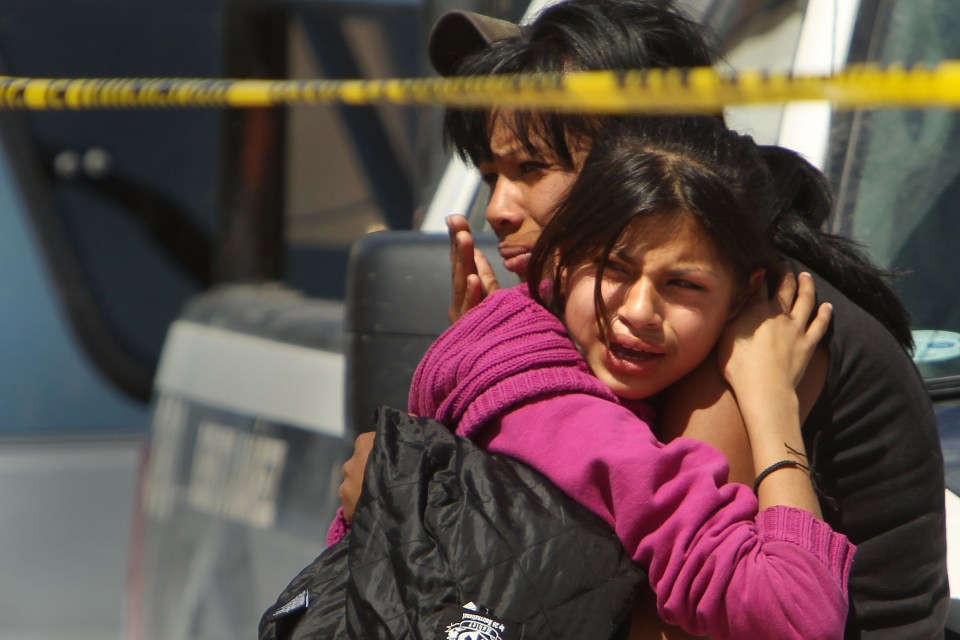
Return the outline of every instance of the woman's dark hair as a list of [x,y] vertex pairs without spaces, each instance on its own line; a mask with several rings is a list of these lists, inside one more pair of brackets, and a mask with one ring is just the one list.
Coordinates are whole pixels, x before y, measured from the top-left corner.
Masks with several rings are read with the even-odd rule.
[[[562,312],[565,274],[590,261],[598,264],[595,298],[598,321],[605,336],[608,320],[600,295],[600,285],[609,254],[633,222],[654,217],[688,215],[698,222],[716,242],[745,285],[750,273],[759,267],[774,275],[779,257],[766,235],[775,202],[771,177],[753,139],[731,131],[713,117],[647,117],[644,128],[632,126],[629,134],[615,135],[595,143],[577,179],[543,231],[533,251],[528,268],[528,280],[532,296],[560,316]],[[540,289],[544,280],[550,283],[546,290]]]
[[[528,73],[561,73],[577,70],[625,70],[629,69],[710,66],[716,61],[713,46],[707,42],[703,28],[668,2],[661,0],[568,0],[547,7],[530,25],[522,26],[519,35],[494,42],[486,48],[464,59],[458,70],[458,75],[486,75]],[[528,152],[539,156],[549,151],[565,164],[572,165],[570,143],[582,140],[591,143],[620,118],[589,116],[567,113],[514,111],[509,125]],[[490,158],[491,111],[448,109],[444,123],[445,141],[465,160],[478,164]]]
[[770,232],[772,242],[778,252],[801,263],[829,282],[847,297],[882,323],[905,349],[913,349],[909,314],[888,282],[895,275],[873,264],[855,241],[822,230],[834,207],[830,187],[825,175],[796,153],[783,147],[766,146],[759,149],[772,175],[777,202]]

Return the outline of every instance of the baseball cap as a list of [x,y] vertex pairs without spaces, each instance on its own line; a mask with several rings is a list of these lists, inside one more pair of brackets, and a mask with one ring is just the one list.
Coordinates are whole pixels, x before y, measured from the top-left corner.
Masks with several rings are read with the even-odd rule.
[[520,27],[511,22],[464,10],[451,10],[442,14],[432,28],[428,43],[428,56],[435,70],[443,76],[454,75],[460,62],[467,56],[486,47],[492,42],[520,34]]

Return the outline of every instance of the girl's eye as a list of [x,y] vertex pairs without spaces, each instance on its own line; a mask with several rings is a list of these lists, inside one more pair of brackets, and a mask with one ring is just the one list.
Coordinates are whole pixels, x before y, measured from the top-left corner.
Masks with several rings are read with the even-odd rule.
[[[614,258],[608,258],[604,267],[604,273],[616,277],[622,277],[630,274],[630,270],[628,265]],[[597,263],[599,266],[599,259]]]
[[697,283],[688,280],[682,279],[674,279],[670,281],[671,285],[684,289],[699,291],[704,290],[703,286]]

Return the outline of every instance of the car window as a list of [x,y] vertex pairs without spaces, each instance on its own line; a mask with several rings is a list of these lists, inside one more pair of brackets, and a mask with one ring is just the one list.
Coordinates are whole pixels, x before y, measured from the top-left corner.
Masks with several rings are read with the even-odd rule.
[[[720,68],[724,71],[761,68],[774,72],[788,72],[793,66],[807,2],[792,0],[776,0],[759,3],[723,0],[711,2],[691,0],[690,12],[715,33],[723,59]],[[785,105],[760,105],[756,106],[732,106],[725,109],[725,115],[731,127],[751,135],[761,144],[775,144],[778,140]]]
[[[914,358],[927,379],[960,376],[960,281],[957,277],[957,250],[960,242],[960,117],[956,110],[932,109],[888,109],[858,112],[835,117],[838,144],[833,149],[833,176],[837,185],[838,212],[833,230],[856,238],[878,264],[900,273],[894,283],[912,316],[916,346]],[[851,55],[875,63],[931,64],[960,57],[960,6],[949,0],[919,0],[913,3],[881,3],[876,14],[861,22]]]

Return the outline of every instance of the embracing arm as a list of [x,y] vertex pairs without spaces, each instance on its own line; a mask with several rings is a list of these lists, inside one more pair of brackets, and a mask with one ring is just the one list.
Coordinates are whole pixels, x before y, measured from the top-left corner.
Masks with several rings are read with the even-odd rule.
[[832,307],[826,304],[817,306],[812,277],[808,272],[795,276],[784,268],[778,290],[769,298],[763,285],[754,293],[753,298],[728,326],[717,347],[718,362],[735,395],[750,440],[754,468],[759,471],[754,487],[758,494],[760,507],[784,505],[803,509],[821,518],[820,509],[807,466],[807,458],[800,428],[800,411],[797,390],[814,352],[828,328]]
[[[660,440],[666,442],[682,436],[708,443],[725,455],[730,466],[729,481],[751,486],[756,476],[748,437],[738,405],[731,389],[722,376],[715,358],[711,357],[696,369],[662,393],[657,434]],[[824,386],[829,366],[829,349],[821,344],[816,349],[797,390],[800,412],[800,423],[804,422]]]
[[[660,440],[667,442],[679,436],[689,437],[711,444],[726,456],[730,465],[730,480],[751,486],[757,474],[764,467],[756,468],[741,410],[730,386],[721,373],[715,353],[692,372],[672,385],[662,393],[660,419],[657,433]],[[795,382],[799,424],[803,423],[823,389],[829,369],[829,350],[824,344],[817,344],[805,369],[799,368],[799,381]],[[812,282],[808,274],[804,274],[799,285],[803,299],[799,301],[802,307],[795,310],[797,318],[806,318],[802,314],[811,312],[815,301]],[[747,312],[755,311],[758,304],[779,304],[786,307],[785,297],[793,296],[794,280],[784,283],[788,288],[780,292],[783,297],[765,302],[765,294],[761,292],[756,296],[754,307],[748,307]],[[754,364],[746,357],[748,368]],[[819,331],[810,337],[819,338]],[[755,323],[756,319],[746,320]]]
[[[664,447],[627,409],[589,396],[569,394],[530,404],[505,414],[489,439],[489,449],[523,459],[610,523],[635,561],[648,569],[663,619],[695,633],[709,633],[716,638],[749,636],[802,637],[836,637],[842,632],[846,611],[846,580],[853,546],[813,516],[820,513],[808,475],[790,469],[772,473],[759,488],[762,511],[753,525],[758,502],[745,486],[726,483],[727,468],[721,455],[703,444],[681,438]],[[812,323],[806,324],[814,305],[812,281],[802,276],[798,296],[796,281],[789,275],[771,301],[760,292],[735,323],[719,351],[725,374],[738,396],[753,447],[753,465],[760,469],[793,455],[803,458],[796,387],[829,320],[829,308],[822,307]]]
[[[710,444],[725,456],[730,466],[729,482],[737,482],[751,487],[758,471],[754,467],[750,443],[737,402],[730,387],[722,376],[715,356],[711,356],[695,370],[661,393],[657,430],[658,439],[667,443],[679,437],[687,437]],[[817,347],[797,388],[801,424],[805,420],[824,387],[829,367],[829,349],[822,344]],[[631,640],[678,640],[691,638],[678,627],[665,625],[657,613],[653,597],[643,597],[634,613]]]
[[609,523],[635,561],[648,570],[662,618],[695,634],[710,634],[714,639],[748,637],[827,638],[841,635],[846,614],[846,579],[853,550],[846,540],[804,511],[783,507],[768,508],[757,517],[757,500],[745,486],[727,483],[724,457],[705,444],[682,438],[665,446],[657,442],[648,428],[624,407],[589,396],[570,394],[527,405],[505,415],[487,443],[490,451],[512,456],[533,467]]

